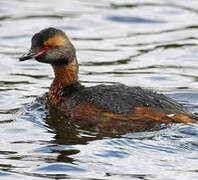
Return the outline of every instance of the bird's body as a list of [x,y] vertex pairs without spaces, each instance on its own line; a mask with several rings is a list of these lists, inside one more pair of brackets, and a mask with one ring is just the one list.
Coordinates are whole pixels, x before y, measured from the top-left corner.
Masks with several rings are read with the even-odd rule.
[[60,101],[54,106],[58,109],[63,113],[70,119],[75,122],[81,125],[81,127],[89,129],[103,131],[129,132],[134,132],[148,130],[154,127],[163,123],[175,123],[184,122],[182,123],[194,122],[193,118],[195,118],[188,110],[170,98],[167,97],[162,94],[158,94],[154,92],[137,87],[129,87],[121,84],[119,85],[100,85],[89,87],[85,87],[77,85],[77,89],[75,86],[66,87],[60,94]]
[[48,98],[50,103],[67,117],[84,128],[102,131],[129,132],[134,132],[148,130],[158,125],[163,123],[167,124],[172,123],[188,123],[195,122],[196,117],[184,107],[170,98],[152,91],[143,89],[138,87],[129,87],[121,84],[117,85],[99,85],[91,87],[84,87],[78,79],[78,64],[76,59],[75,50],[73,46],[63,32],[54,28],[45,29],[33,36],[31,51],[28,55],[21,58],[21,60],[25,60],[30,57],[34,57],[38,61],[52,64],[55,74],[55,78],[50,88]]

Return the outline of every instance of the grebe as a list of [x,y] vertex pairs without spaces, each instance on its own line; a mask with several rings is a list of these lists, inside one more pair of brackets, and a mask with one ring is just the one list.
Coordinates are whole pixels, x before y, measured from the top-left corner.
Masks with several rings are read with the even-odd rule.
[[78,65],[74,46],[72,44],[63,31],[55,28],[50,27],[42,30],[33,36],[31,42],[31,47],[30,52],[20,58],[20,61],[24,61],[29,59],[34,58],[39,62],[51,64],[53,68],[55,76],[48,93],[48,99],[52,106],[53,106],[60,111],[67,117],[84,128],[96,130],[102,132],[135,132],[149,130],[156,126],[156,125],[174,123],[191,123],[196,121],[197,117],[181,105],[172,99],[161,94],[137,87],[130,87],[123,85],[99,85],[91,87],[84,87],[80,82],[78,78]]

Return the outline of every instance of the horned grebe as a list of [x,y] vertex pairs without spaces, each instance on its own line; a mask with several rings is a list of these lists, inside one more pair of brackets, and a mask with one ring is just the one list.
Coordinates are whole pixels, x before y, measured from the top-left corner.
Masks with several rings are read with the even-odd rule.
[[78,79],[78,65],[74,46],[71,43],[64,32],[58,29],[52,28],[49,28],[41,30],[32,37],[30,52],[20,58],[20,61],[24,61],[29,59],[34,58],[39,62],[51,64],[55,74],[54,80],[49,90],[48,97],[49,102],[56,108],[59,110],[67,117],[84,128],[96,130],[103,132],[135,132],[148,130],[163,123],[167,124],[172,123],[191,123],[196,121],[197,117],[181,105],[172,99],[161,94],[137,87],[130,87],[123,85],[99,85],[91,87],[84,87]]

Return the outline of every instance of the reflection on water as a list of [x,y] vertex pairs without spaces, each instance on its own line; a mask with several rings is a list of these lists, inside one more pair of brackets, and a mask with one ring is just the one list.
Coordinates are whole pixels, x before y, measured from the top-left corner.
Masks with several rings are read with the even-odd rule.
[[46,27],[53,26],[64,30],[68,35],[76,47],[80,69],[80,79],[85,85],[90,86],[102,83],[122,83],[132,86],[139,86],[153,89],[166,94],[188,107],[190,111],[194,112],[198,110],[198,105],[197,46],[197,28],[198,2],[193,0],[186,1],[160,0],[156,1],[152,0],[100,1],[79,0],[69,1],[63,1],[45,0],[41,1],[15,0],[1,0],[0,5],[0,105],[0,132],[1,136],[0,157],[0,173],[1,179],[101,179],[197,179],[198,131],[197,123],[185,125],[180,124],[166,128],[156,129],[150,132],[130,133],[120,136],[113,134],[102,134],[83,130],[65,118],[45,102],[45,94],[53,78],[51,67],[45,64],[41,64],[34,61],[19,63],[17,58],[29,49],[31,35]]

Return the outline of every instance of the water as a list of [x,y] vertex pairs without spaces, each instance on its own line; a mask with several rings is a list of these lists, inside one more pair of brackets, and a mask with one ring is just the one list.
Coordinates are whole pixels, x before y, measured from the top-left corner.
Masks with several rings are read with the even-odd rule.
[[198,43],[198,4],[197,0],[189,0],[187,4],[185,0],[118,0],[94,1],[86,0],[60,1],[50,0],[36,1],[24,0],[0,0],[0,7],[0,130],[0,179],[6,180],[21,179],[107,179],[141,179],[174,180],[198,179],[198,124],[180,124],[159,130],[149,132],[131,133],[120,136],[101,134],[80,130],[53,109],[46,107],[44,95],[53,79],[53,75],[50,65],[41,64],[34,61],[18,62],[17,58],[29,49],[31,36],[43,28],[51,26],[59,28],[66,32],[77,49],[78,60],[80,65],[80,79],[86,86],[90,86],[102,83],[108,84],[121,82],[130,86],[139,86],[155,90],[170,96],[186,106],[193,112],[198,111],[198,78],[197,73]]

